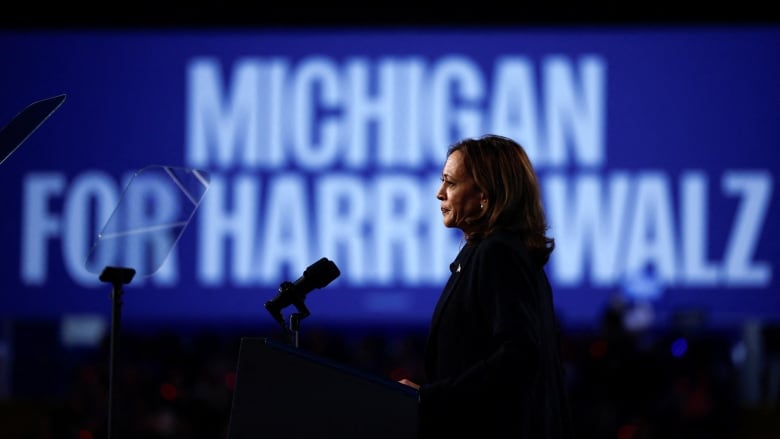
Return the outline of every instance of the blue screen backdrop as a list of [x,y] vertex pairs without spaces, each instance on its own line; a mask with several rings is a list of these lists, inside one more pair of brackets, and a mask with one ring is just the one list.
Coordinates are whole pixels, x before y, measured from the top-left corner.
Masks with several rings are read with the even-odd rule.
[[[612,296],[651,305],[656,323],[666,323],[675,312],[699,311],[715,326],[734,327],[749,319],[780,321],[780,285],[774,269],[780,264],[780,206],[775,187],[780,171],[780,27],[646,27],[640,28],[450,29],[195,31],[72,30],[0,32],[4,66],[0,72],[0,126],[33,101],[64,93],[68,99],[0,168],[2,219],[0,317],[22,320],[89,314],[110,315],[109,287],[84,267],[89,250],[134,172],[150,165],[193,168],[209,174],[208,190],[173,252],[152,276],[137,276],[125,289],[123,317],[127,324],[174,321],[230,323],[272,320],[263,308],[282,282],[296,280],[310,264],[325,256],[337,264],[342,274],[328,286],[306,296],[311,322],[355,324],[426,324],[462,240],[455,231],[443,228],[435,194],[448,145],[463,137],[494,133],[513,137],[526,147],[540,176],[551,231],[557,245],[548,269],[561,319],[571,325],[592,326]],[[121,211],[153,216],[167,202],[151,187],[147,197]],[[132,267],[142,262],[118,249],[119,263]]]

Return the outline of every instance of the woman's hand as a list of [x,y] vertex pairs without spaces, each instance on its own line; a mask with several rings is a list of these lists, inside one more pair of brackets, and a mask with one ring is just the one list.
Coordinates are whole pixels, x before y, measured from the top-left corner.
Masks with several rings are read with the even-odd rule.
[[407,386],[414,388],[415,390],[419,390],[420,386],[420,385],[412,381],[405,378],[398,380],[398,382]]

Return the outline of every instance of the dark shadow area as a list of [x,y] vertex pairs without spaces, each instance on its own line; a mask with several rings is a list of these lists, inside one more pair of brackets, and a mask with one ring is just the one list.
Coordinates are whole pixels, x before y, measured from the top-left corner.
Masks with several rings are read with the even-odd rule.
[[[563,349],[578,438],[661,439],[766,439],[780,437],[778,328],[764,325],[758,330],[723,331],[681,324],[662,330],[635,330],[626,327],[621,308],[607,308],[596,330],[564,328]],[[230,413],[241,337],[269,337],[288,342],[277,326],[172,328],[163,326],[127,331],[122,335],[116,394],[115,421],[124,438],[225,438]],[[0,414],[4,438],[100,438],[106,435],[108,340],[93,348],[69,348],[61,345],[56,324],[41,322],[15,324],[5,367],[12,382],[11,398],[1,403]],[[426,333],[425,327],[309,327],[299,333],[300,349],[376,376],[396,380],[402,377],[425,381],[421,362]]]
[[330,3],[214,1],[198,1],[188,2],[147,0],[137,2],[89,3],[81,1],[71,2],[22,2],[0,16],[0,26],[8,28],[139,27],[234,27],[347,26],[351,27],[416,26],[495,26],[578,25],[712,23],[728,24],[777,22],[780,15],[770,3],[754,1],[736,3],[664,2],[573,1],[551,2],[481,2],[477,4],[460,4],[436,2],[412,2]]

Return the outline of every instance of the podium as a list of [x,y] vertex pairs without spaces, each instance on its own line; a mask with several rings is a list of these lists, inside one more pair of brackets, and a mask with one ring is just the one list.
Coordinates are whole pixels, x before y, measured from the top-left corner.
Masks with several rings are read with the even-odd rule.
[[332,438],[412,439],[417,437],[417,392],[405,385],[356,370],[269,338],[243,337],[240,344],[236,381],[229,421],[227,439],[293,438]]

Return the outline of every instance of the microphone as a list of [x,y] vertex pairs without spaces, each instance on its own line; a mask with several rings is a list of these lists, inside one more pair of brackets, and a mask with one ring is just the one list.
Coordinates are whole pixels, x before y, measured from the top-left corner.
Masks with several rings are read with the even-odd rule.
[[284,327],[285,324],[281,314],[281,309],[285,308],[291,304],[295,305],[298,310],[302,314],[301,318],[308,316],[309,313],[305,306],[304,301],[305,296],[315,289],[320,289],[326,286],[340,275],[340,271],[334,262],[323,257],[304,270],[303,275],[294,282],[285,281],[280,286],[277,295],[273,298],[265,303],[264,306],[275,319]]

